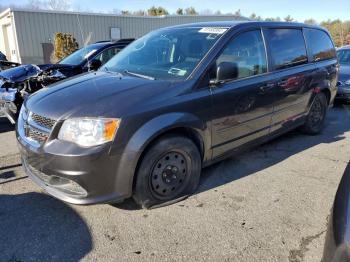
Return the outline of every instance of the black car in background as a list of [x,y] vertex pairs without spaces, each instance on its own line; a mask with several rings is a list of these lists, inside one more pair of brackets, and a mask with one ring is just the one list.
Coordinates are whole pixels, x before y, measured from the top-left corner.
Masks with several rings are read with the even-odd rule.
[[247,148],[264,142],[297,127],[301,127],[305,133],[315,135],[322,131],[328,106],[332,104],[335,96],[338,71],[338,62],[334,45],[327,31],[319,27],[295,23],[257,22],[212,22],[175,26],[154,31],[135,41],[119,53],[96,72],[82,75],[54,85],[31,96],[22,107],[16,130],[24,169],[31,179],[53,196],[70,203],[85,204],[116,202],[132,197],[140,207],[147,208],[173,203],[193,193],[198,185],[202,168]]
[[97,70],[100,66],[104,64],[122,49],[133,41],[135,39],[122,39],[115,42],[105,41],[94,43],[78,50],[65,58],[56,64],[48,64],[36,65],[30,64],[20,66],[0,72],[0,108],[7,117],[11,123],[15,123],[20,108],[25,98],[38,90],[51,84],[88,71],[92,71]]
[[0,71],[1,71],[11,68],[19,66],[20,64],[13,62],[8,61],[6,56],[0,51]]
[[340,67],[339,77],[338,84],[338,89],[336,97],[336,100],[340,101],[349,102],[350,100],[350,46],[345,46],[337,50],[337,54],[339,59]]

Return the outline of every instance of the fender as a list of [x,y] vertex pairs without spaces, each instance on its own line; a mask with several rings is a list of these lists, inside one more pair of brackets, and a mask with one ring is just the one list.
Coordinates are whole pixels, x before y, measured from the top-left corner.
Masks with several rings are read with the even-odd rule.
[[119,188],[123,183],[123,190],[128,198],[132,195],[132,187],[138,163],[143,152],[153,140],[162,135],[178,128],[188,128],[197,135],[203,145],[203,161],[210,160],[211,156],[211,131],[207,124],[191,113],[179,112],[172,113],[169,113],[158,116],[150,120],[140,127],[131,137],[125,147],[118,166],[116,184]]
[[330,99],[329,104],[330,106],[333,102],[334,98],[336,94],[336,87],[332,89],[332,85],[330,80],[322,80],[321,82],[317,83],[317,85],[316,86],[312,88],[312,93],[308,102],[308,106],[307,111],[308,113],[314,100],[315,95],[321,92],[328,92],[330,96],[329,99]]

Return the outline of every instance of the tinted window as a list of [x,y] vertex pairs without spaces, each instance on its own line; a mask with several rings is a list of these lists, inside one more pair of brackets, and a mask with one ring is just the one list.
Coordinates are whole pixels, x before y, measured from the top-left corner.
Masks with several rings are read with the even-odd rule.
[[316,61],[324,60],[334,58],[336,57],[336,52],[333,44],[330,38],[324,31],[315,29],[305,29],[307,41],[313,56],[313,60]]
[[115,47],[114,48],[110,48],[102,51],[100,54],[95,57],[95,59],[100,60],[103,66],[106,62],[107,62],[115,55],[121,50]]
[[216,62],[217,66],[221,64],[219,63],[226,62],[233,63],[238,69],[235,76],[231,79],[236,79],[243,78],[260,74],[267,72],[267,65],[265,49],[263,39],[260,31],[251,31],[249,32],[243,33],[232,40],[224,50],[217,60]]
[[98,50],[99,46],[97,45],[91,45],[86,47],[85,47],[78,50],[66,57],[59,62],[59,64],[63,64],[78,65],[87,59],[89,59],[94,55],[95,55]]
[[266,37],[267,37],[271,52],[273,67],[275,70],[287,68],[307,63],[308,62],[306,49],[303,35],[302,30],[294,29],[267,29],[266,32]]

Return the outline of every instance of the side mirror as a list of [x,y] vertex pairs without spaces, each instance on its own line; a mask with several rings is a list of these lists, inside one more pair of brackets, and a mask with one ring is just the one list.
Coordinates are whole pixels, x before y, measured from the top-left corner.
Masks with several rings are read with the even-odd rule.
[[235,63],[226,62],[222,62],[217,66],[216,75],[216,80],[217,82],[221,82],[227,80],[234,79],[238,77],[238,65]]
[[92,59],[94,60],[89,61],[87,67],[89,71],[94,71],[98,69],[102,66],[102,62],[101,61],[97,59]]

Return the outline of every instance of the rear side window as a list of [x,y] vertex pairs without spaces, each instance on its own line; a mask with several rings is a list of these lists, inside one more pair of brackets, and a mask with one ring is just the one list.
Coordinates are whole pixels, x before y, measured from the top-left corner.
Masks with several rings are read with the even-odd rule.
[[274,70],[284,69],[299,65],[304,64],[308,62],[307,54],[304,37],[301,29],[266,29],[266,36],[270,48],[273,67]]
[[313,61],[320,61],[330,59],[332,59],[336,57],[336,51],[332,42],[332,41],[328,35],[328,34],[321,30],[315,29],[306,29],[305,32],[308,45],[309,46],[313,57]]

